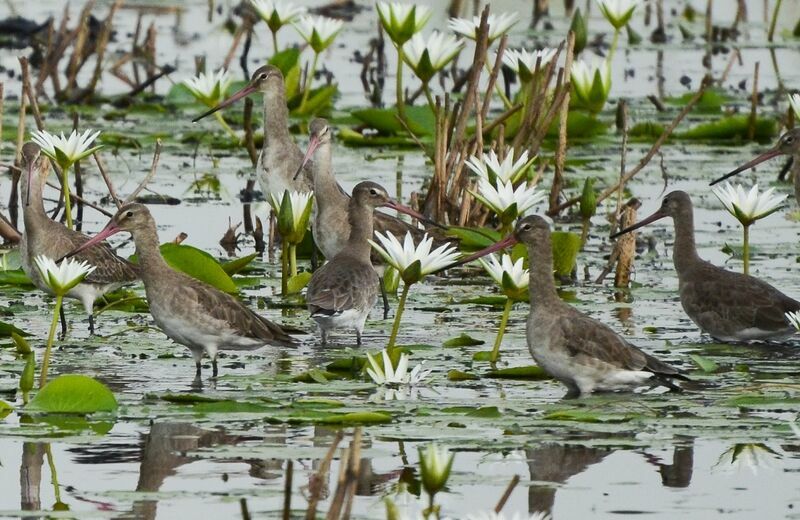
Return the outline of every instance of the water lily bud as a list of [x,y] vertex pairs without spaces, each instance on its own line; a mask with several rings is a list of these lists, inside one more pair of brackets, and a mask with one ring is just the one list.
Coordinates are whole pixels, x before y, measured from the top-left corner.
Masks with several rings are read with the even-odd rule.
[[581,197],[579,201],[579,206],[581,215],[584,220],[588,220],[596,214],[596,195],[594,189],[594,185],[595,179],[591,177],[586,179],[584,185]]
[[586,47],[588,39],[588,24],[586,19],[582,14],[580,8],[576,9],[569,29],[574,33],[575,37],[573,51],[574,55],[578,55]]
[[425,449],[419,448],[420,464],[420,470],[423,488],[430,495],[434,495],[444,488],[448,480],[454,459],[454,455],[445,447],[441,447],[434,444],[429,444]]
[[34,385],[35,369],[35,358],[33,353],[31,353],[26,355],[26,364],[20,377],[19,388],[22,393],[26,393],[33,389]]

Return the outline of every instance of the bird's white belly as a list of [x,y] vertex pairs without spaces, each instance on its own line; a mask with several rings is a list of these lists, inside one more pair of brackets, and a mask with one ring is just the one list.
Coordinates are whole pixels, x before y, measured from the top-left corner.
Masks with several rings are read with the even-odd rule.
[[365,322],[371,309],[365,309],[361,310],[355,309],[348,309],[338,314],[331,316],[320,314],[312,315],[312,318],[317,322],[319,326],[325,330],[348,328],[355,328],[362,331]]
[[293,191],[294,187],[289,179],[285,178],[281,173],[266,166],[268,164],[274,164],[275,160],[268,155],[264,158],[262,153],[257,163],[256,174],[265,197],[269,200],[269,196],[274,196],[280,202],[285,191]]

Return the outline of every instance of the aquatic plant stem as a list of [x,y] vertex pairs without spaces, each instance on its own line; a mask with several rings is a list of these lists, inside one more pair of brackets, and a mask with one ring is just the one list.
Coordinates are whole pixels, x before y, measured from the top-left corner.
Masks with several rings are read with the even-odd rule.
[[[513,105],[511,101],[505,95],[500,84],[496,82],[494,86],[494,89],[503,103],[506,110],[510,109]],[[484,63],[487,72],[491,75],[492,71],[488,63]]]
[[617,48],[619,36],[621,30],[615,28],[614,36],[613,36],[607,60],[608,65],[609,69],[613,60],[613,57]]
[[301,111],[305,108],[307,101],[308,101],[315,72],[317,67],[319,54],[315,52],[312,65],[306,78],[302,100],[300,106]]
[[749,275],[749,225],[743,225],[743,250],[742,252],[744,265],[743,266],[743,271],[745,275]]
[[45,452],[47,459],[48,465],[51,475],[51,482],[53,486],[54,490],[54,494],[55,504],[53,505],[63,504],[61,500],[60,493],[60,487],[58,481],[57,471],[55,465],[54,460],[51,449],[51,444],[47,443],[45,446]]
[[221,112],[214,112],[214,116],[226,132],[232,137],[234,141],[238,144],[239,138],[235,131],[230,127],[224,119]]
[[71,201],[68,177],[68,173],[70,165],[66,165],[68,166],[62,167],[62,192],[64,199],[65,206],[66,224],[71,231],[74,227],[71,210]]
[[772,42],[773,40],[776,27],[777,19],[780,8],[781,8],[782,0],[777,0],[774,8],[772,16],[768,33],[768,42]]
[[296,254],[297,244],[289,244],[289,262],[290,276],[293,277],[298,274],[297,269],[297,263]]
[[404,282],[394,320],[390,337],[387,346],[387,350],[391,350],[395,345],[396,340],[401,320],[410,286]]
[[406,121],[404,100],[403,83],[403,77],[402,79],[404,55],[402,45],[396,45],[398,57],[396,76],[396,102],[398,114],[401,120]]
[[429,87],[429,83],[425,82],[422,87],[428,103],[431,110],[435,115],[436,112],[436,105]]
[[275,31],[271,31],[272,36],[273,48],[273,55],[277,54],[278,52],[278,47],[277,34]]
[[53,312],[53,316],[48,336],[45,353],[43,358],[39,384],[39,388],[41,388],[46,384],[50,357],[55,335],[56,328],[58,324],[59,316],[63,300],[63,296],[60,295],[56,296],[56,301]]
[[491,354],[490,361],[492,364],[496,363],[499,357],[499,352],[502,341],[512,307],[513,307],[513,298],[507,298],[504,308],[497,334]]
[[281,248],[281,286],[282,294],[286,295],[288,291],[288,273],[289,269],[288,252],[288,245],[286,241],[282,239]]

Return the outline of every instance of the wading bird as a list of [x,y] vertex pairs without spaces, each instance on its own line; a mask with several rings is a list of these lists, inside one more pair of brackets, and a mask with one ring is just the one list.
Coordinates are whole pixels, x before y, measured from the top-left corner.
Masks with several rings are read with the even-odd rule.
[[684,191],[673,191],[663,198],[660,209],[647,218],[615,234],[611,238],[630,232],[665,217],[672,217],[676,233],[673,248],[673,260],[679,281],[679,294],[682,307],[691,320],[703,331],[720,341],[737,342],[782,340],[797,332],[785,317],[785,313],[800,310],[800,302],[785,295],[772,286],[754,277],[720,268],[699,257],[694,238],[693,209],[691,198]]
[[147,208],[142,204],[130,203],[122,206],[100,233],[67,256],[77,254],[119,232],[127,232],[132,235],[135,245],[150,311],[156,323],[166,335],[176,342],[189,348],[195,361],[197,378],[201,375],[201,359],[205,352],[212,359],[213,377],[218,375],[217,358],[218,350],[251,350],[267,345],[293,346],[297,343],[283,328],[252,311],[236,298],[169,266],[161,255],[155,221]]
[[[26,142],[22,149],[22,195],[24,203],[23,216],[25,229],[20,246],[23,269],[38,289],[50,293],[34,263],[34,259],[40,255],[55,259],[59,258],[88,242],[89,237],[49,218],[45,211],[43,201],[43,188],[48,176],[50,165],[49,160],[40,154],[40,147],[32,142]],[[68,292],[66,296],[80,301],[89,317],[89,333],[94,333],[93,305],[95,300],[104,294],[137,280],[138,276],[135,266],[126,260],[121,258],[106,244],[101,244],[95,247],[83,249],[76,259],[89,263],[96,268],[83,281]],[[62,336],[66,334],[66,322],[62,305],[61,310]]]
[[512,235],[490,247],[469,256],[470,260],[521,242],[527,246],[530,269],[530,311],[527,322],[527,343],[533,358],[541,368],[568,387],[567,397],[575,397],[598,391],[624,390],[644,386],[664,386],[674,390],[680,390],[671,379],[687,379],[679,370],[638,349],[607,326],[585,315],[561,300],[557,293],[554,281],[550,225],[540,216],[532,215],[519,220]]

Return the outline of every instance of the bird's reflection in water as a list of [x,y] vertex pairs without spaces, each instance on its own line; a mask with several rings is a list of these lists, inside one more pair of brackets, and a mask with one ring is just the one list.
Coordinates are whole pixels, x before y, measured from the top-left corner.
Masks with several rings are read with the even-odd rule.
[[[572,477],[582,473],[592,466],[600,463],[619,448],[612,446],[588,446],[583,444],[577,439],[569,443],[549,442],[525,450],[528,462],[531,484],[529,488],[528,505],[529,513],[542,513],[552,515],[558,488],[567,482]],[[662,484],[667,487],[686,487],[690,486],[693,470],[693,439],[689,438],[676,439],[671,464],[666,463],[659,457],[646,453],[641,453],[645,461],[657,467],[661,475]]]

